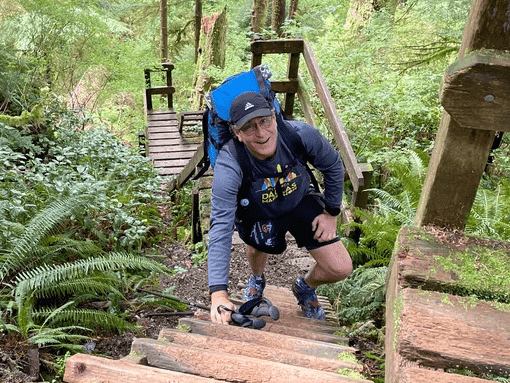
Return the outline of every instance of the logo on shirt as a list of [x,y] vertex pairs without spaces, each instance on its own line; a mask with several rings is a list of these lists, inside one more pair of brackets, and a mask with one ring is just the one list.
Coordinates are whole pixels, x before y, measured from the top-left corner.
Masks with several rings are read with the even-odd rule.
[[[262,187],[262,203],[272,203],[278,198],[278,194],[276,190],[277,183],[279,183],[281,187],[282,191],[284,197],[292,193],[297,190],[297,184],[294,180],[298,177],[293,171],[289,170],[284,177],[279,177],[265,178]],[[281,173],[281,167],[279,163],[277,166],[277,171]]]

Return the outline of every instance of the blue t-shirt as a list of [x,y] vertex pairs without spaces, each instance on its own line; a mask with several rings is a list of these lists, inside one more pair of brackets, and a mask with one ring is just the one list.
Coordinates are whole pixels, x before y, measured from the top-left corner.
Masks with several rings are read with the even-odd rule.
[[[237,207],[238,194],[243,178],[242,170],[235,156],[230,152],[230,145],[225,145],[219,152],[215,166],[211,200],[211,209],[208,254],[208,279],[210,287],[214,286],[226,289],[228,285],[228,279],[232,238]],[[291,209],[298,204],[302,197],[310,191],[308,174],[302,170],[284,172],[287,166],[296,162],[296,160],[279,135],[278,137],[276,154],[271,159],[262,161],[255,158],[247,151],[254,174],[270,174],[276,171],[286,174],[283,180],[285,198],[281,201],[276,197],[275,184],[278,180],[270,177],[258,179],[250,192],[249,203],[264,207],[262,214],[277,216]],[[344,171],[340,155],[326,138],[315,128],[305,123],[297,121],[286,121],[297,133],[301,137],[310,164],[323,174],[324,188],[324,200],[327,205],[333,208],[340,207],[342,199]]]

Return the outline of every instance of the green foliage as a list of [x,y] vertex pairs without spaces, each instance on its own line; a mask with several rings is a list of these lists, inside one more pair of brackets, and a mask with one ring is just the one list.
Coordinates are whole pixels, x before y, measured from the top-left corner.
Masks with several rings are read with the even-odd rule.
[[334,304],[339,320],[347,324],[352,324],[357,322],[361,322],[374,317],[377,311],[381,309],[385,301],[385,287],[387,267],[379,267],[377,268],[357,268],[346,280],[338,282],[333,285],[327,285],[319,286],[317,290],[319,294],[327,296]]

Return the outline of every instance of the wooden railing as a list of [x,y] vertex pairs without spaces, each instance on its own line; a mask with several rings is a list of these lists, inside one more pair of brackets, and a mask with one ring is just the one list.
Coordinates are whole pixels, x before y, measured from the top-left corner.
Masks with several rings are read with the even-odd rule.
[[[175,89],[172,84],[172,75],[171,73],[175,66],[171,63],[166,62],[161,64],[162,68],[149,69],[145,69],[144,72],[146,85],[145,94],[145,110],[150,112],[153,108],[152,97],[154,95],[166,95],[168,100],[167,104],[169,110],[173,110],[173,93],[175,93]],[[151,73],[154,72],[162,72],[160,71],[166,72],[166,86],[159,86],[151,87]]]
[[295,98],[296,93],[302,106],[304,117],[310,125],[315,125],[313,109],[308,99],[306,91],[298,74],[299,68],[299,59],[302,54],[329,124],[330,130],[334,137],[344,163],[347,175],[352,184],[353,194],[350,205],[362,208],[366,208],[367,196],[365,191],[370,183],[372,169],[370,165],[358,163],[347,135],[344,125],[340,119],[332,97],[325,82],[318,64],[309,45],[302,39],[294,40],[266,40],[254,41],[251,45],[252,59],[251,64],[252,68],[261,64],[263,54],[289,54],[289,61],[287,79],[282,81],[271,81],[271,88],[277,93],[284,93],[283,112],[287,118],[292,118]]

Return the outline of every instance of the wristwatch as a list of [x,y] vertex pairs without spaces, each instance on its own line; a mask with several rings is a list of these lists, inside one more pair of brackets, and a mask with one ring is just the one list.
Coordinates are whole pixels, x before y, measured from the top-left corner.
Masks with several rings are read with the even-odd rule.
[[334,216],[338,216],[340,213],[340,208],[338,207],[334,208],[326,205],[325,208],[325,210],[329,215]]

